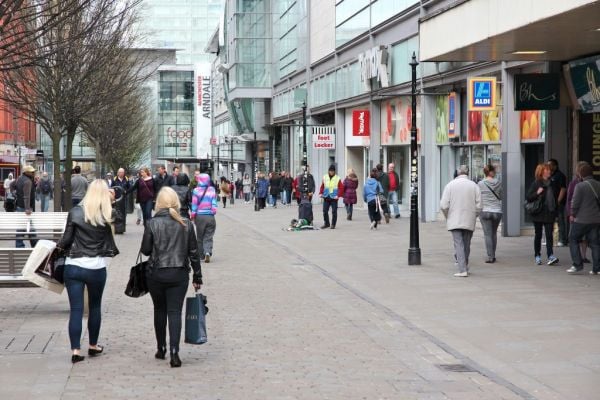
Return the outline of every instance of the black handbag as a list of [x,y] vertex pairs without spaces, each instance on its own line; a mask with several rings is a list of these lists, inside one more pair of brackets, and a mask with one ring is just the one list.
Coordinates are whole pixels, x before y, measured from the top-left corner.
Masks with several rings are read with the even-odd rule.
[[531,201],[525,201],[524,205],[526,212],[530,214],[531,215],[535,215],[539,214],[543,211],[544,205],[544,196],[538,196],[535,200]]
[[140,251],[137,258],[136,265],[131,267],[129,280],[126,287],[125,291],[125,295],[135,298],[140,297],[148,293],[148,289],[146,279],[146,269],[149,261],[142,261],[142,256]]

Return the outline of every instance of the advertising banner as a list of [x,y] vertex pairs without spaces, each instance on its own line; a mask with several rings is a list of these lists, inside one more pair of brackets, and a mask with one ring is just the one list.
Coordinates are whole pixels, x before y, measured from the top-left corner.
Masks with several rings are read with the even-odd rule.
[[573,90],[578,103],[583,113],[596,113],[600,112],[600,56],[596,56],[570,62],[569,64],[571,81]]
[[502,111],[501,107],[502,101],[502,92],[499,87],[491,91],[494,93],[495,97],[493,104],[496,105],[494,109],[487,111],[467,111],[467,141],[474,142],[497,142],[501,141],[502,125],[501,121],[502,115]]
[[352,113],[352,136],[370,136],[370,114],[369,110],[353,110]]
[[495,93],[496,89],[496,77],[477,77],[475,78],[469,78],[468,83],[468,88],[467,92],[468,98],[468,111],[491,111],[496,109],[496,97]]
[[[412,123],[412,115],[413,111],[411,105],[411,97],[405,96],[382,102],[381,111],[381,141],[382,145],[406,145],[410,144],[411,129]],[[417,140],[419,143],[421,139],[421,113],[417,110]],[[420,99],[417,99],[417,109],[420,110]]]
[[345,145],[351,147],[366,147],[370,146],[370,136],[354,136],[354,122],[355,116],[354,111],[369,110],[368,105],[363,105],[358,107],[350,109],[345,109],[344,124],[344,137]]
[[444,144],[448,143],[449,135],[449,96],[436,96],[436,144]]
[[534,111],[520,111],[520,134],[521,140],[544,140],[545,136],[546,124],[546,113],[543,111],[536,110]]
[[451,92],[448,97],[448,139],[454,139],[456,136],[456,121],[457,101],[457,97],[455,92]]

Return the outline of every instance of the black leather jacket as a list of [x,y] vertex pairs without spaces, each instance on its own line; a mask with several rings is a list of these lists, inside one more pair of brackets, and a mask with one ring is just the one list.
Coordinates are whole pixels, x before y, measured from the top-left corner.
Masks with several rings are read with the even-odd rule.
[[110,223],[104,226],[94,226],[84,221],[84,209],[79,205],[71,209],[68,216],[65,232],[57,246],[65,250],[67,256],[72,258],[91,257],[113,257],[119,254],[119,251],[115,244]]
[[153,268],[190,268],[190,263],[194,273],[193,283],[202,283],[201,265],[197,248],[197,242],[193,224],[190,220],[184,218],[186,225],[185,227],[171,217],[167,209],[162,209],[157,212],[151,220],[146,223],[141,248],[142,254],[150,257],[149,264]]

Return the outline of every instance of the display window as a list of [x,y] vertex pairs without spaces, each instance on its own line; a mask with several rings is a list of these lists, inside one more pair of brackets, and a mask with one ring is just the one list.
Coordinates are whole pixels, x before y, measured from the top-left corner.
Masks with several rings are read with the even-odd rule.
[[519,125],[520,127],[520,136],[522,141],[544,141],[545,139],[547,119],[547,111],[533,110],[531,111],[520,111]]
[[[411,105],[411,98],[407,96],[397,98],[390,100],[384,101],[381,108],[381,141],[382,145],[406,145],[410,144],[412,123],[412,115],[413,111]],[[421,121],[420,100],[417,98],[417,142],[420,143],[421,139]]]
[[502,89],[500,84],[497,84],[496,91],[496,108],[491,111],[467,111],[467,141],[472,142],[500,142],[502,138]]

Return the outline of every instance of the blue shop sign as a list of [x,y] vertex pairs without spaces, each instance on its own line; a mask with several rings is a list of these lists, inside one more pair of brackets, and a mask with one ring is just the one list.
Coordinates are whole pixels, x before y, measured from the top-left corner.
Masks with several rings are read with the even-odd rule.
[[496,107],[495,101],[496,81],[496,77],[489,77],[481,78],[470,78],[468,82],[468,107],[469,111],[485,111],[494,110]]

